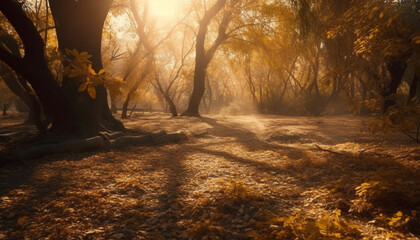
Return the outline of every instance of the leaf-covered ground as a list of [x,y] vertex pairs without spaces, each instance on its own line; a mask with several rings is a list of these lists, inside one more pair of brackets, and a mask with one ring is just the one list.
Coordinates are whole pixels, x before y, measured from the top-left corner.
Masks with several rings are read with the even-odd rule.
[[[420,146],[401,133],[373,134],[360,132],[361,119],[352,116],[324,117],[289,117],[260,115],[250,116],[206,116],[202,118],[172,117],[164,114],[146,113],[124,121],[126,127],[150,131],[164,129],[170,131],[182,130],[190,136],[187,142],[162,146],[127,147],[89,152],[50,155],[41,159],[0,167],[0,239],[363,239],[419,239],[420,189]],[[22,123],[24,118],[0,118],[0,149],[33,133],[35,128]]]

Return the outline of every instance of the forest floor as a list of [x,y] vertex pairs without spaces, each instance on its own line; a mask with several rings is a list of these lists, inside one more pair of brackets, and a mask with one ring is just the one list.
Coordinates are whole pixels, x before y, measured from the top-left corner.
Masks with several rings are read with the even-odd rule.
[[[123,121],[127,128],[151,131],[164,129],[168,132],[182,130],[190,137],[183,143],[158,146],[125,147],[78,153],[56,154],[14,165],[0,167],[0,239],[363,239],[419,239],[420,187],[420,146],[398,131],[386,134],[372,134],[360,131],[363,118],[350,116],[315,117],[258,115],[246,116],[233,116],[211,115],[200,118],[179,117],[171,119],[168,114],[144,113]],[[0,150],[8,146],[8,137],[15,144],[34,132],[36,128],[23,123],[24,117],[0,117],[0,136],[9,136],[0,140]]]

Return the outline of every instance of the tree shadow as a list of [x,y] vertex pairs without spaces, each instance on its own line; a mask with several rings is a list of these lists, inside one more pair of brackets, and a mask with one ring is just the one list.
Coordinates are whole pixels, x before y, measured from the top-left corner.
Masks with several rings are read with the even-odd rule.
[[223,124],[219,123],[217,119],[205,117],[201,117],[200,119],[212,127],[210,130],[210,134],[217,137],[228,138],[233,138],[232,141],[240,144],[250,150],[280,149],[280,146],[261,140],[255,133],[251,131],[241,127],[237,124],[229,123]]
[[[405,174],[400,177],[403,184],[408,182],[415,194],[420,184],[419,170],[409,168],[392,159],[382,159],[371,156],[338,156],[334,154],[321,152],[313,156],[310,151],[296,147],[279,145],[261,140],[255,133],[235,124],[221,122],[211,118],[202,118],[202,121],[210,125],[209,135],[221,138],[217,143],[210,138],[205,141],[193,140],[183,144],[152,147],[129,147],[71,155],[62,154],[31,162],[26,166],[8,166],[0,169],[1,180],[0,197],[3,201],[7,198],[17,204],[9,204],[10,208],[0,213],[0,234],[10,234],[11,238],[46,238],[50,233],[53,238],[76,238],[93,239],[98,237],[128,239],[143,237],[147,239],[187,239],[192,236],[198,239],[205,236],[234,239],[247,239],[246,232],[250,229],[257,229],[259,224],[274,214],[282,216],[292,214],[294,208],[303,208],[303,201],[310,197],[302,193],[319,189],[329,189],[334,200],[345,197],[349,201],[355,196],[354,188],[364,182],[378,179],[379,168]],[[210,178],[200,179],[199,171],[211,171],[204,167],[200,169],[186,165],[197,161],[201,163],[207,161],[219,168],[218,159],[223,159],[230,163],[228,171],[245,171],[238,175],[218,176],[224,179],[220,186],[216,184],[214,190],[198,196],[192,194],[194,189],[202,187]],[[276,159],[270,162],[254,158],[266,150],[275,151],[288,157],[289,164],[278,163]],[[36,226],[31,219],[32,214],[44,224],[49,224],[37,233],[30,233],[31,228]],[[236,152],[223,146],[236,143],[244,148],[244,152]],[[43,181],[39,181],[39,169],[44,169],[50,177]],[[331,211],[337,206],[327,203],[321,207]],[[30,216],[26,223],[18,224],[18,220],[25,216]],[[414,205],[410,204],[393,210],[409,209]],[[340,180],[339,190],[332,190]],[[253,183],[260,183],[268,188],[261,188]],[[19,193],[22,189],[29,191],[26,195]],[[193,159],[206,154],[206,159]],[[95,158],[92,162],[83,162],[88,158]],[[8,216],[11,212],[19,213],[12,217]],[[379,179],[388,179],[386,174]],[[324,158],[320,162],[314,158]]]

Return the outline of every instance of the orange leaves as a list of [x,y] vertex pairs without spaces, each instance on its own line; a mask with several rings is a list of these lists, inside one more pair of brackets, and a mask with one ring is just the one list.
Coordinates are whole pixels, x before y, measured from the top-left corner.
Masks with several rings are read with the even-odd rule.
[[85,52],[79,52],[75,49],[72,50],[66,49],[67,56],[66,60],[69,64],[64,68],[64,73],[67,77],[75,79],[76,83],[79,84],[78,91],[81,92],[87,91],[88,95],[93,99],[97,98],[96,97],[96,91],[95,87],[101,85],[105,85],[113,95],[118,94],[120,88],[122,84],[122,81],[113,77],[109,74],[106,73],[104,69],[102,69],[97,72],[92,68],[92,63],[89,59],[93,56]]
[[95,87],[91,84],[90,84],[87,89],[88,89],[89,96],[93,99],[97,98],[96,97],[96,92]]
[[78,91],[81,92],[85,91],[88,85],[88,81],[84,82],[79,86]]

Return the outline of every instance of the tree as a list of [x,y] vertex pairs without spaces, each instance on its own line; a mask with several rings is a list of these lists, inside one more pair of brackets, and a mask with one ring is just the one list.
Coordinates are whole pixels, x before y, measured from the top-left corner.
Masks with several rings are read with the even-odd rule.
[[[78,86],[74,80],[67,76],[64,77],[61,84],[55,80],[47,65],[45,58],[44,43],[40,35],[31,21],[26,15],[20,3],[12,0],[7,0],[2,2],[0,10],[15,29],[23,43],[26,54],[22,57],[14,56],[8,49],[0,48],[0,59],[18,74],[24,78],[30,83],[40,102],[46,116],[51,122],[50,131],[62,134],[74,134],[82,136],[89,136],[96,135],[99,131],[110,130],[122,130],[124,126],[111,115],[107,103],[107,93],[103,84],[95,88],[96,96],[93,100],[87,93],[78,91]],[[59,47],[64,53],[66,49],[76,49],[81,52],[87,52],[92,55],[92,68],[97,72],[102,69],[101,54],[101,40],[103,23],[113,0],[101,1],[96,0],[86,1],[64,1],[51,0],[50,5],[55,22]]]
[[[178,114],[174,99],[177,92],[176,86],[174,91],[173,87],[178,79],[182,76],[182,72],[186,67],[187,63],[186,62],[188,57],[193,49],[194,45],[192,42],[188,49],[186,45],[187,38],[187,32],[188,28],[186,26],[182,35],[181,46],[180,53],[178,48],[177,50],[172,42],[177,42],[180,40],[174,38],[166,44],[165,43],[166,48],[161,51],[161,56],[157,55],[159,61],[161,66],[155,72],[155,77],[154,81],[151,81],[152,86],[153,86],[169,107],[172,117],[178,116]],[[170,94],[171,90],[175,93]]]
[[[41,108],[39,102],[32,89],[28,83],[25,79],[21,77],[16,75],[6,64],[0,63],[0,78],[3,79],[8,88],[17,96],[24,102],[29,109],[28,121],[35,123],[38,129],[42,132],[46,128],[43,126],[42,113]],[[7,32],[0,27],[0,35],[1,43],[2,47],[9,49],[12,54],[17,57],[22,57],[19,49],[19,45],[13,37],[7,34]]]
[[416,95],[417,89],[417,84],[419,80],[420,52],[419,48],[420,38],[419,34],[420,28],[419,22],[420,18],[418,12],[420,9],[419,3],[415,1],[391,1],[376,0],[368,3],[357,5],[350,9],[347,14],[354,14],[351,19],[356,30],[357,38],[355,42],[355,50],[358,55],[378,63],[384,64],[389,72],[390,78],[381,91],[382,95],[385,99],[383,111],[395,104],[395,100],[392,99],[392,95],[396,94],[399,87],[404,80],[410,87],[410,99]]
[[[139,15],[137,3],[133,0],[130,0],[130,9],[134,19],[136,26],[136,33],[140,39],[137,45],[134,53],[134,57],[139,54],[142,48],[146,51],[140,58],[146,61],[145,65],[139,77],[135,81],[133,85],[128,90],[127,94],[123,103],[123,107],[121,117],[123,118],[127,118],[127,113],[128,107],[130,100],[139,87],[141,83],[143,83],[146,78],[152,71],[153,66],[154,62],[154,52],[155,48],[152,44],[146,32],[146,21],[148,14],[148,3],[146,0],[145,3],[143,17]],[[129,63],[129,67],[123,79],[126,80],[138,65],[138,63]],[[134,58],[129,61],[136,61],[138,58]]]
[[[107,15],[113,0],[68,1],[50,0],[50,5],[55,22],[58,41],[60,50],[64,53],[66,49],[76,49],[80,52],[86,52],[92,55],[92,67],[97,73],[103,68],[102,64],[101,53],[102,29]],[[121,130],[125,127],[113,117],[108,106],[107,99],[107,91],[103,84],[96,86],[96,98],[92,99],[85,93],[80,94],[74,80],[68,77],[64,77],[62,86],[68,94],[70,99],[75,102],[83,102],[83,106],[78,106],[76,112],[77,116],[84,125],[91,129],[100,130]]]
[[196,38],[196,54],[195,61],[194,78],[193,82],[194,84],[193,91],[190,98],[188,107],[186,111],[181,115],[186,116],[199,116],[199,108],[201,100],[205,90],[205,82],[206,72],[209,64],[217,49],[223,42],[227,38],[226,31],[229,22],[231,18],[232,13],[231,9],[227,9],[224,14],[222,20],[219,25],[218,34],[211,46],[208,50],[205,49],[205,45],[207,32],[208,27],[213,18],[221,11],[226,4],[226,0],[217,0],[215,4],[205,12],[199,23],[199,27],[198,32]]

